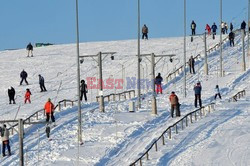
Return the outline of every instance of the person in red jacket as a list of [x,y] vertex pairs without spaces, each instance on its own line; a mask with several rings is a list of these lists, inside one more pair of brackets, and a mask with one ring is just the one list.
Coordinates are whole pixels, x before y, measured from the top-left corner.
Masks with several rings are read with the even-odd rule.
[[49,122],[50,117],[53,123],[54,121],[55,123],[54,111],[54,107],[53,102],[52,104],[50,97],[46,103],[45,102],[44,108],[46,116],[46,122]]
[[205,31],[206,29],[209,36],[211,33],[211,29],[209,25],[207,23],[206,25],[206,28]]
[[30,104],[31,103],[30,96],[32,95],[29,89],[26,89],[25,98],[24,102],[26,105],[27,100]]
[[171,106],[171,115],[172,119],[174,115],[173,116],[174,112],[174,108],[176,111],[176,117],[179,116],[180,116],[180,111],[179,106],[180,106],[178,97],[177,96],[175,93],[176,92],[171,92],[171,96],[170,94],[169,99]]

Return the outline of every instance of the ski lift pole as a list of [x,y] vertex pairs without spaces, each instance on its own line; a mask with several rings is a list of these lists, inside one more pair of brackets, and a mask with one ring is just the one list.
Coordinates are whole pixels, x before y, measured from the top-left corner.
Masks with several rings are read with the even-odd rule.
[[207,48],[206,35],[206,31],[204,34],[204,49],[205,63],[204,67],[205,73],[207,76],[208,74],[208,68],[207,55]]

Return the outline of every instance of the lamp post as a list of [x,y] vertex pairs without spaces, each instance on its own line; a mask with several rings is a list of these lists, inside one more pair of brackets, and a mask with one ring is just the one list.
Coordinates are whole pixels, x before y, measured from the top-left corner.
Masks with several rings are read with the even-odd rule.
[[222,57],[222,25],[221,27],[222,23],[222,0],[220,0],[220,27],[219,25],[220,29],[220,77],[223,77],[223,72]]
[[137,86],[138,92],[137,90],[138,96],[137,109],[141,108],[141,101],[140,97],[141,93],[140,80],[140,63],[141,59],[140,54],[140,0],[138,0],[138,45],[137,49],[138,53],[137,51],[138,57],[138,63],[137,67],[138,69],[137,74],[138,72],[137,77],[138,77],[137,80]]
[[186,99],[186,94],[187,96],[186,91],[186,0],[184,0],[184,57],[183,61],[184,60],[183,64],[184,70],[184,85],[183,83],[184,89],[183,87],[184,91],[184,96]]
[[80,92],[80,72],[79,55],[79,31],[78,14],[78,0],[76,0],[76,46],[77,56],[76,61],[77,59],[77,92],[78,108],[78,143],[81,144],[82,144],[83,140],[82,142],[82,125],[81,121],[82,123],[81,109]]

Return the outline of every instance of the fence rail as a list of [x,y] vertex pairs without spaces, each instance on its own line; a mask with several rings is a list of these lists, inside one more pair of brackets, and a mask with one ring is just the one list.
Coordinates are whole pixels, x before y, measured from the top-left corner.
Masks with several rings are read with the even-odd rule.
[[245,95],[246,95],[246,91],[244,90],[243,90],[239,92],[233,96],[234,97],[229,98],[229,102],[237,102],[238,100],[239,99]]
[[[24,122],[29,122],[29,123],[35,118],[37,120],[39,120],[40,115],[44,116],[45,114],[44,109],[41,109],[37,111],[25,119]],[[68,103],[72,106],[74,106],[74,102],[78,101],[76,100],[74,101],[65,99],[60,101],[59,101],[57,105],[55,107],[56,110],[58,106],[58,110],[61,111],[61,104],[62,106],[62,103],[65,108],[68,104]],[[17,123],[13,125],[8,128],[11,132],[9,132],[13,135],[15,133],[13,132],[18,130],[14,128],[18,127],[18,123]]]
[[[170,72],[166,78],[167,83],[174,78],[176,78],[183,70],[184,72],[184,67],[182,64],[182,66],[178,68],[174,71],[171,73]],[[209,53],[216,50],[220,47],[220,43],[218,43],[216,44],[212,47],[207,50],[208,54]],[[226,43],[229,37],[228,36],[222,40],[223,45],[225,43]],[[199,54],[195,56],[194,59],[197,60],[200,56],[200,54]],[[233,32],[235,33],[241,31],[238,29]],[[187,64],[188,66],[188,62],[186,62],[185,68]]]
[[[118,100],[120,101],[122,97],[126,100],[127,98],[130,99],[133,97],[135,97],[135,90],[128,90],[130,91],[125,91],[120,93],[112,94],[114,93],[104,96],[104,100],[107,99],[107,101],[116,101],[117,97],[115,96],[118,96]],[[96,102],[98,102],[100,97],[101,96],[96,96]]]
[[167,136],[170,140],[172,137],[172,132],[176,132],[174,133],[178,134],[179,130],[180,127],[183,131],[185,126],[186,127],[190,124],[188,123],[192,123],[198,119],[198,117],[203,118],[201,117],[205,116],[213,110],[214,110],[215,103],[211,103],[207,105],[198,109],[187,114],[179,120],[172,125],[167,128],[149,147],[136,161],[129,165],[132,166],[136,166],[137,162],[138,163],[142,166],[142,162],[143,158],[146,158],[146,160],[149,160],[149,153],[154,147],[156,152],[157,150],[158,152],[158,145],[160,145],[160,141],[162,145],[166,145],[166,141],[165,138],[167,134]]

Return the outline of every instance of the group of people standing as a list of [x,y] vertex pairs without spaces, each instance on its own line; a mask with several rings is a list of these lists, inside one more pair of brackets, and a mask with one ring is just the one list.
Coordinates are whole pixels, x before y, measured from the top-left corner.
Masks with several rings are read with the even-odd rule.
[[[11,85],[8,89],[9,104],[16,104],[15,99],[15,94],[16,94],[15,90]],[[27,84],[25,85],[29,85],[28,81],[27,80],[28,75],[26,71],[25,72],[24,68],[20,74],[21,82],[20,80],[20,85],[22,85],[23,81]],[[41,91],[39,92],[43,92],[47,91],[45,87],[45,84],[44,77],[40,74],[38,75],[39,79],[39,83]],[[24,103],[28,102],[31,103],[31,102],[30,98],[32,94],[29,88],[27,88],[26,91],[24,98]]]

